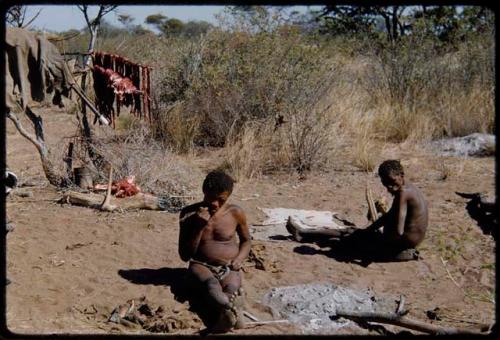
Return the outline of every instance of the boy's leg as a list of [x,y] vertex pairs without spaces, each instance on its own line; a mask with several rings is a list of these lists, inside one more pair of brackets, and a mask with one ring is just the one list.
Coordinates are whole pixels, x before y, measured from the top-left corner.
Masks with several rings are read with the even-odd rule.
[[197,281],[199,281],[205,288],[210,299],[211,299],[221,306],[229,306],[230,302],[228,296],[224,293],[221,285],[218,280],[209,269],[204,266],[200,264],[194,263],[190,263],[189,270]]
[[241,286],[241,273],[238,271],[230,271],[228,275],[221,281],[222,290],[228,297],[229,298],[235,294]]
[[241,288],[241,273],[237,271],[231,271],[228,275],[221,280],[222,289],[229,299],[230,303],[229,308],[223,308],[221,309],[219,318],[212,329],[213,331],[220,332],[224,332],[234,328],[243,328],[244,324],[242,312],[243,305],[244,303]]

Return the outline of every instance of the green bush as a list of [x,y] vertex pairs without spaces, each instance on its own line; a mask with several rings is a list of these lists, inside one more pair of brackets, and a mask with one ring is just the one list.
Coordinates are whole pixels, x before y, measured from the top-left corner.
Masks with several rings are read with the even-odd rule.
[[186,118],[195,116],[201,118],[196,143],[202,145],[223,146],[229,134],[238,134],[245,122],[273,117],[280,115],[287,116],[301,110],[307,110],[316,103],[311,102],[311,89],[318,89],[318,82],[324,88],[328,86],[331,69],[323,50],[319,47],[312,44],[292,29],[284,28],[278,32],[253,34],[246,32],[230,32],[219,30],[212,31],[195,44],[191,42],[178,50],[182,53],[182,58],[177,58],[177,64],[172,64],[169,74],[160,84],[161,90],[160,99],[169,105],[182,100]]

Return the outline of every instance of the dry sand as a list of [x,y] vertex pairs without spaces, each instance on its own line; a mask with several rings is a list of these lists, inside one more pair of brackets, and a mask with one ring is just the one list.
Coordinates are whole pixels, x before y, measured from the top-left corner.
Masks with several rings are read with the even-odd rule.
[[[185,328],[174,332],[193,335],[203,327],[197,316],[188,311],[188,303],[175,300],[186,266],[177,255],[178,223],[177,214],[156,211],[102,212],[82,207],[57,204],[61,194],[47,183],[42,174],[40,162],[34,146],[25,140],[8,120],[7,125],[7,158],[9,167],[19,175],[20,182],[33,181],[35,186],[16,189],[7,202],[7,212],[16,229],[7,235],[7,274],[12,283],[6,287],[6,320],[9,331],[24,334],[71,333],[148,333],[106,321],[113,309],[128,300],[145,296],[151,303],[187,320]],[[491,236],[484,235],[465,210],[466,200],[457,196],[454,191],[494,193],[494,158],[469,159],[433,156],[424,152],[409,151],[399,145],[385,150],[381,158],[402,158],[408,176],[424,193],[430,204],[430,224],[426,239],[420,248],[423,260],[400,263],[372,263],[367,268],[351,263],[337,262],[318,246],[300,244],[290,240],[260,241],[260,254],[271,262],[266,271],[248,267],[244,275],[244,286],[247,292],[247,310],[265,321],[273,316],[261,303],[262,296],[272,287],[314,283],[320,281],[357,289],[371,289],[377,294],[405,295],[410,317],[443,326],[475,327],[458,319],[489,324],[494,321],[495,245]],[[257,207],[277,207],[336,211],[341,213],[360,226],[366,225],[367,206],[364,195],[365,183],[369,182],[375,194],[386,194],[375,174],[368,175],[339,162],[338,166],[326,172],[311,174],[304,179],[289,175],[278,175],[237,183],[231,200],[245,209],[250,223],[262,221],[265,216]],[[38,110],[43,116],[49,145],[60,143],[61,131],[67,136],[75,133],[75,118],[58,110]],[[274,324],[233,331],[234,334],[298,334],[300,330],[292,325]],[[220,155],[216,152],[196,156],[195,163],[205,171],[218,162]],[[425,313],[437,307],[444,313],[441,320],[430,321]],[[32,192],[32,197],[21,197],[15,192]],[[369,332],[359,328],[344,332]]]

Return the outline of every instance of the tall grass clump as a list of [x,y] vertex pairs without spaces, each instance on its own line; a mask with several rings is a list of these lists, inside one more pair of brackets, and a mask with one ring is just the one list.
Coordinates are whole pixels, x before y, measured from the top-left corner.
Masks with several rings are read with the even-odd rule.
[[[243,140],[250,138],[259,139],[254,142],[263,147],[264,142],[273,144],[272,148],[265,148],[266,152],[275,152],[288,153],[287,158],[279,156],[281,163],[275,163],[272,167],[295,169],[299,171],[309,170],[320,163],[327,147],[329,122],[325,111],[329,104],[319,103],[331,87],[335,69],[323,47],[302,34],[293,26],[280,26],[276,30],[252,32],[216,29],[196,41],[177,46],[179,54],[170,65],[157,86],[160,92],[158,97],[164,108],[159,114],[161,123],[157,128],[157,135],[169,140],[175,145],[183,145],[179,149],[186,151],[189,145],[214,146],[218,147],[241,144]],[[251,137],[250,129],[258,130],[258,136]],[[274,138],[282,132],[281,138]],[[268,169],[270,164],[261,166]]]
[[[187,159],[181,158],[164,145],[152,138],[149,128],[142,124],[138,123],[123,132],[119,133],[108,130],[103,130],[94,137],[92,147],[107,163],[113,166],[115,179],[125,178],[127,176],[135,176],[136,183],[140,186],[142,191],[160,195],[194,196],[197,192],[197,183],[201,180],[202,174],[190,165]],[[101,180],[106,183],[105,174],[100,173]],[[81,160],[92,168],[92,162]]]
[[176,63],[169,65],[169,71],[158,85],[161,89],[160,98],[167,106],[181,101],[185,115],[201,116],[199,143],[220,146],[224,145],[229,134],[240,130],[246,121],[262,119],[283,114],[298,101],[311,82],[321,82],[326,80],[322,75],[325,70],[326,59],[322,50],[291,27],[281,27],[278,31],[266,32],[231,31],[219,29],[210,32],[198,41],[186,44],[178,49],[180,56],[175,59]]
[[452,136],[461,136],[476,132],[492,133],[494,126],[494,40],[487,37],[471,37],[453,48],[440,44],[435,40],[423,35],[415,34],[382,47],[373,45],[367,56],[372,61],[364,76],[364,89],[370,96],[371,106],[382,112],[374,126],[376,132],[380,133],[389,141],[400,142],[408,139],[423,140]]

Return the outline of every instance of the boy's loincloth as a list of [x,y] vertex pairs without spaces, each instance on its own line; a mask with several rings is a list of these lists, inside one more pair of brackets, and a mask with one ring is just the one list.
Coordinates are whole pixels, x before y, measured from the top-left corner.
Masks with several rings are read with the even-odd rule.
[[199,264],[204,266],[211,271],[214,276],[220,281],[224,279],[231,271],[230,267],[227,265],[212,265],[205,262],[200,261],[192,259],[191,258],[190,263],[194,263]]

